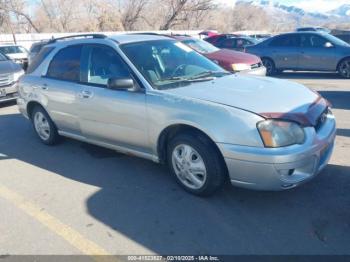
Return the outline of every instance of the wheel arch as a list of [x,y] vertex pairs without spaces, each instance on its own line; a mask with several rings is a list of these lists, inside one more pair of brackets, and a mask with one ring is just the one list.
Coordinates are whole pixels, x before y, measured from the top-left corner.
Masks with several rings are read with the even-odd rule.
[[269,56],[261,56],[261,58],[260,56],[261,60],[266,59],[268,59],[273,62],[273,63],[276,67],[276,64],[274,60],[274,59]]
[[213,147],[218,154],[226,171],[228,174],[226,162],[225,163],[224,158],[220,150],[212,138],[207,134],[203,131],[198,128],[188,124],[173,124],[163,129],[158,138],[157,143],[157,152],[159,160],[159,162],[164,163],[168,162],[167,161],[167,150],[169,141],[174,137],[179,134],[185,133],[189,133],[196,134],[199,139],[206,139]]
[[350,61],[350,56],[345,56],[347,57],[343,57],[342,60],[341,58],[337,64],[336,70],[339,71],[339,67],[341,63],[345,60],[349,59]]
[[42,108],[48,115],[51,119],[53,122],[51,115],[48,111],[43,105],[43,104],[35,100],[32,100],[27,103],[26,109],[29,120],[30,119],[32,118],[32,114],[35,107],[37,106]]

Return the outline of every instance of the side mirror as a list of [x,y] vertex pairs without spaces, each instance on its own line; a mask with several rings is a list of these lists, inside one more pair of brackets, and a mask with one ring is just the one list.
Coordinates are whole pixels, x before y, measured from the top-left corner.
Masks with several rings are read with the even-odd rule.
[[335,46],[330,42],[326,42],[324,46],[327,48],[331,48]]
[[130,89],[134,87],[134,80],[130,78],[109,78],[108,81],[107,86],[109,89],[116,90],[125,90]]

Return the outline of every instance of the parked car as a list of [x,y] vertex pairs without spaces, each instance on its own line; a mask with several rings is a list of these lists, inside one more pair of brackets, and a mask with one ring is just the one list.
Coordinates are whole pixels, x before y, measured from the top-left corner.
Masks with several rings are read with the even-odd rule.
[[228,49],[239,51],[244,51],[247,46],[258,44],[260,41],[256,39],[248,37],[229,37],[215,44],[215,46],[219,48],[223,48]]
[[24,73],[23,69],[19,65],[15,63],[11,60],[5,55],[0,53],[0,104],[8,101],[15,100],[17,97],[17,84],[18,80]]
[[328,29],[323,27],[300,27],[302,28],[297,28],[296,31],[298,32],[313,31],[327,33],[331,33],[331,30]]
[[27,68],[28,64],[28,51],[23,47],[19,45],[7,44],[3,44],[1,45],[0,46],[0,51],[3,55],[4,54],[14,61],[16,63],[20,65],[25,69]]
[[248,37],[253,38],[259,41],[260,42],[269,38],[272,37],[272,34],[251,34],[253,35],[248,35]]
[[307,71],[337,71],[343,78],[350,78],[350,45],[336,37],[326,33],[314,32],[298,32],[294,33],[289,33],[276,36],[262,42],[256,45],[247,47],[245,51],[260,56],[267,70],[267,74],[271,75],[284,70]]
[[45,144],[52,145],[58,142],[60,135],[109,148],[162,163],[167,163],[175,179],[186,190],[197,195],[208,195],[221,188],[225,180],[229,179],[233,185],[259,190],[281,190],[295,187],[315,177],[326,165],[332,153],[336,129],[335,120],[325,99],[315,92],[299,84],[282,80],[229,73],[213,62],[182,43],[164,36],[131,34],[114,36],[90,35],[53,40],[42,49],[33,63],[29,66],[27,74],[20,79],[18,104],[20,112],[31,121],[39,139]]
[[45,40],[43,41],[33,43],[29,51],[28,60],[28,64],[30,64],[32,62],[34,58],[39,52],[42,48],[44,46],[49,42]]
[[259,57],[241,52],[232,51],[232,50],[219,49],[209,43],[202,40],[193,38],[189,36],[171,36],[174,38],[179,41],[180,41],[211,60],[215,62],[225,69],[232,72],[236,72],[252,74],[256,75],[265,76],[266,74],[266,69],[263,65],[261,60]]
[[224,40],[228,39],[229,38],[235,37],[239,37],[239,35],[233,34],[216,34],[218,35],[210,36],[209,37],[202,39],[210,43],[215,46],[219,44]]

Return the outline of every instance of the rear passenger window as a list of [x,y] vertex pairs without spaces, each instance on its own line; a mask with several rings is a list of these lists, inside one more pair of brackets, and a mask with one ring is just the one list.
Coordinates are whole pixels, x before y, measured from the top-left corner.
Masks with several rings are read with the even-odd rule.
[[299,35],[283,35],[283,36],[279,36],[275,38],[271,41],[269,45],[273,47],[299,47],[300,45]]
[[80,62],[82,46],[80,45],[73,46],[67,47],[59,51],[54,57],[51,61],[50,65],[47,72],[47,77],[55,78],[56,79],[76,82],[80,82]]
[[232,38],[228,39],[226,39],[221,45],[222,48],[229,48],[227,49],[231,48],[235,48],[236,46],[236,40]]
[[35,56],[33,60],[29,65],[27,69],[27,74],[31,73],[37,69],[37,68],[45,59],[51,52],[54,48],[55,47],[43,47],[40,52]]

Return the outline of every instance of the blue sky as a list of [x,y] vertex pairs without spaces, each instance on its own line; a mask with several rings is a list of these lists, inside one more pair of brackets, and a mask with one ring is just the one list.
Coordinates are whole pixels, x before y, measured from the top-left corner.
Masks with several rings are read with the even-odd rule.
[[[326,12],[337,8],[343,4],[350,4],[350,0],[274,0],[272,1],[288,5],[293,5],[304,9],[307,11],[322,12]],[[229,4],[236,2],[236,0],[216,0],[219,2]]]

